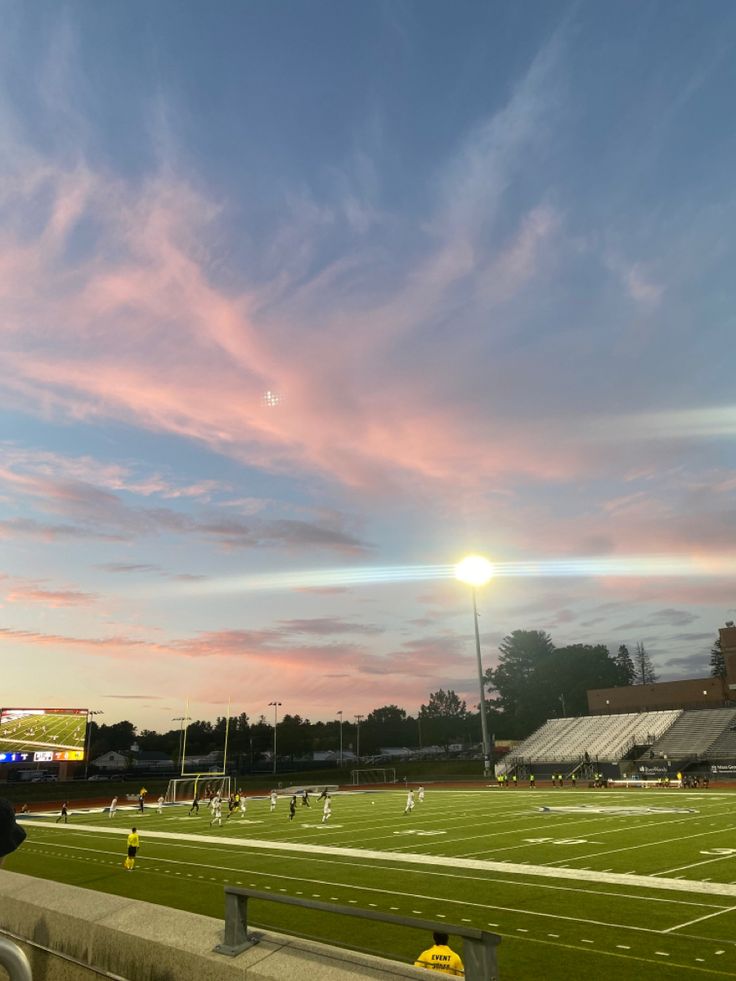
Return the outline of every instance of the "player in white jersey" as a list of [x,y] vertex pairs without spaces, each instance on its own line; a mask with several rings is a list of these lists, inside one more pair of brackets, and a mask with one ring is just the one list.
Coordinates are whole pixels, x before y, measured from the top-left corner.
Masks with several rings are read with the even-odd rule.
[[240,791],[239,805],[241,817],[245,816],[247,809],[247,799],[244,793]]
[[277,797],[276,791],[272,790],[270,794],[270,811],[274,811],[276,807]]
[[211,809],[212,817],[210,823],[211,827],[215,822],[222,828],[222,802],[219,793],[216,793],[211,802]]
[[157,801],[157,810],[159,814],[163,814],[164,797],[160,795]]
[[109,809],[109,818],[113,818],[116,812],[118,800],[117,796],[114,796],[111,802]]
[[411,812],[414,808],[415,804],[414,797],[414,790],[409,790],[408,792],[406,805],[404,813],[407,814]]
[[424,787],[420,786],[417,793],[418,799],[420,803],[424,801],[425,794]]
[[323,808],[322,823],[326,823],[331,816],[331,804],[329,795],[325,797]]

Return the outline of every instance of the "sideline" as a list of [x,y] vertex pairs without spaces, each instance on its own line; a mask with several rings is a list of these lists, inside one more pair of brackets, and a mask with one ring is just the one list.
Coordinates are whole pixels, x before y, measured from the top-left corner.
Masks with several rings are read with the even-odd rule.
[[[519,876],[573,880],[580,882],[591,882],[664,891],[695,893],[716,896],[736,897],[736,884],[677,879],[667,879],[629,873],[600,872],[595,870],[571,869],[455,857],[392,852],[312,844],[278,842],[256,839],[229,838],[215,835],[196,835],[145,829],[145,839],[206,844],[228,845],[233,847],[367,859],[411,865],[426,865],[489,871]],[[44,829],[109,834],[120,839],[123,832],[117,827],[69,824],[43,824]],[[26,823],[25,818],[18,815],[18,823]]]

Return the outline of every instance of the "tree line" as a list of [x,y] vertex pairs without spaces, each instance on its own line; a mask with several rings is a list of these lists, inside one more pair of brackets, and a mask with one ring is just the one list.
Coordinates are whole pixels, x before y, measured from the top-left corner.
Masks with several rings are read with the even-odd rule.
[[[537,630],[515,630],[501,641],[497,665],[485,671],[484,686],[489,727],[496,739],[523,739],[551,717],[587,715],[587,689],[654,683],[658,678],[644,643],[637,643],[632,651],[623,643],[613,654],[605,645],[574,644],[556,647],[548,633]],[[480,742],[479,702],[469,706],[452,689],[433,691],[414,717],[394,703],[376,708],[360,720],[313,722],[303,716],[286,714],[277,721],[277,754],[287,758],[320,751],[339,753],[341,738],[344,753],[360,754],[361,758],[378,755],[382,747],[406,746],[417,750],[431,746],[467,745]],[[140,731],[129,720],[110,725],[91,723],[91,759],[111,750],[128,752],[135,743],[140,750],[162,752],[178,761],[184,734],[181,726],[162,733],[147,729]],[[273,752],[274,725],[263,715],[253,719],[245,713],[229,718],[228,753],[242,764],[252,763]],[[200,755],[223,750],[227,719],[219,716],[215,721],[191,720],[186,727],[186,756]],[[713,677],[726,673],[718,639],[711,649],[710,666]]]

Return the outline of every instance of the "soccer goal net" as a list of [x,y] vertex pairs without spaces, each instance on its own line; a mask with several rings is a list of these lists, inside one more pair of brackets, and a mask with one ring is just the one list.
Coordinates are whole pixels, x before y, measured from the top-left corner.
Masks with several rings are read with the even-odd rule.
[[200,800],[205,801],[218,794],[222,797],[228,797],[231,791],[231,776],[204,774],[199,774],[184,778],[176,778],[170,780],[165,796],[166,803],[191,802],[196,794]]
[[384,768],[382,769],[357,769],[351,771],[352,785],[369,784],[397,783],[395,768]]

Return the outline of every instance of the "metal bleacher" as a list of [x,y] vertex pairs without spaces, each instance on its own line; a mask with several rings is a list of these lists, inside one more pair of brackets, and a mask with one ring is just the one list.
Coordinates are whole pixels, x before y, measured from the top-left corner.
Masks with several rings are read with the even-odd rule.
[[508,771],[521,761],[532,761],[537,764],[550,763],[577,763],[587,754],[589,759],[604,762],[619,762],[635,745],[652,745],[670,729],[682,713],[680,709],[672,710],[638,713],[626,713],[603,716],[588,716],[550,720],[507,755],[504,761],[504,770]]
[[723,759],[736,757],[736,734],[733,730],[736,726],[736,708],[686,710],[667,733],[654,743],[650,751],[656,757],[666,757],[670,759],[717,758]]

